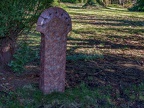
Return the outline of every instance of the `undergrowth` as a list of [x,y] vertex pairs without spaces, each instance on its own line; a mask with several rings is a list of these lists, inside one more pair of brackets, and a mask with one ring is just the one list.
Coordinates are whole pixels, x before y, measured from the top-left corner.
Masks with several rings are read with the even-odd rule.
[[[126,102],[119,106],[119,104],[124,98],[119,95],[117,91],[116,97],[117,96],[115,100],[113,100],[113,97],[112,97],[114,93],[112,89],[114,89],[113,87],[109,85],[103,86],[102,85],[95,88],[91,88],[84,83],[82,83],[78,86],[73,88],[68,88],[64,93],[60,93],[54,92],[48,95],[43,95],[41,91],[37,88],[37,85],[31,85],[25,86],[22,88],[17,89],[15,92],[0,92],[0,97],[1,95],[0,102],[0,107],[5,108],[5,107],[16,108],[34,108],[32,107],[39,108],[133,108],[133,104],[136,102],[142,102],[144,101],[144,97],[142,100],[142,98],[138,100],[132,96],[130,96],[131,100],[127,100]],[[127,96],[131,91],[137,91],[143,93],[143,89],[144,87],[142,82],[141,86],[140,84],[136,90],[135,87],[131,87],[131,89],[127,89],[125,88],[124,92]],[[117,104],[117,105],[114,104],[118,103]]]
[[14,72],[18,73],[22,73],[25,69],[25,65],[28,63],[33,61],[34,60],[39,58],[38,52],[39,54],[39,52],[34,50],[25,42],[21,43],[18,45],[18,48],[13,56],[13,60],[9,63],[9,65]]

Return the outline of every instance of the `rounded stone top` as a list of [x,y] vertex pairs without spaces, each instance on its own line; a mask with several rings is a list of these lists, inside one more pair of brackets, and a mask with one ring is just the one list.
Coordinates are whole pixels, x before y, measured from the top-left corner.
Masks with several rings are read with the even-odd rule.
[[44,33],[45,29],[44,25],[45,26],[46,24],[47,26],[50,21],[55,19],[56,18],[57,18],[62,21],[66,23],[67,27],[67,32],[71,31],[72,27],[71,19],[69,15],[66,11],[61,8],[57,7],[53,7],[49,8],[43,11],[38,19],[37,23],[37,27],[36,30],[42,33]]

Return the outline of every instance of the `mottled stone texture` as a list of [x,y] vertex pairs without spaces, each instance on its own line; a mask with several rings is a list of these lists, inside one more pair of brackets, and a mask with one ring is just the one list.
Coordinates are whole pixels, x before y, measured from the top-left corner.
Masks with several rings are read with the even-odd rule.
[[37,23],[37,31],[41,32],[41,72],[42,70],[40,77],[40,87],[44,94],[47,94],[55,91],[64,92],[65,88],[65,74],[66,56],[66,47],[67,35],[70,31],[72,28],[71,23],[71,19],[67,12],[60,8],[56,7],[51,7],[53,8],[46,9],[40,16]]

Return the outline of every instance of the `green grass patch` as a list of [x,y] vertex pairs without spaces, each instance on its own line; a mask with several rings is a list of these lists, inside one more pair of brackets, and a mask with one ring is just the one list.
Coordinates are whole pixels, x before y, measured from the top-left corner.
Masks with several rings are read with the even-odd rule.
[[[48,95],[43,95],[41,91],[35,86],[33,85],[34,86],[29,85],[29,86],[18,89],[14,92],[10,92],[6,93],[7,92],[0,93],[1,98],[0,99],[0,106],[3,107],[19,108],[18,107],[24,108],[43,107],[54,108],[52,107],[59,108],[61,107],[66,108],[70,108],[81,107],[79,108],[95,107],[106,108],[115,107],[114,103],[112,102],[112,98],[111,96],[114,92],[111,91],[111,89],[115,89],[108,85],[106,86],[100,86],[96,88],[91,89],[83,83],[78,86],[78,87],[66,89],[67,90],[63,93],[54,92]],[[125,89],[125,93],[131,93],[132,90],[127,89],[126,91]],[[131,95],[130,99],[134,100],[135,96],[136,95]],[[129,108],[129,102],[127,103],[125,103],[126,108]],[[142,83],[138,88],[142,88],[144,87]],[[130,88],[134,90],[134,92],[137,91],[134,87]],[[143,89],[139,89],[138,92],[142,92]],[[142,96],[141,94],[141,98],[144,98]],[[117,96],[119,96],[118,93]],[[144,99],[140,99],[142,100]]]
[[96,89],[90,90],[85,84],[81,84],[79,87],[68,89],[64,92],[66,93],[57,93],[55,92],[48,95],[44,95],[36,88],[30,89],[32,88],[27,88],[19,89],[15,92],[8,93],[7,96],[3,95],[1,97],[0,102],[0,106],[5,107],[12,107],[10,108],[18,107],[25,108],[25,107],[29,108],[34,107],[39,107],[41,106],[51,108],[53,107],[58,108],[62,107],[67,108],[81,107],[81,108],[93,106],[94,107],[100,106],[98,105],[105,107],[111,106],[111,105],[108,100],[109,100],[110,95],[109,97],[108,93],[107,95],[102,94],[98,88]]

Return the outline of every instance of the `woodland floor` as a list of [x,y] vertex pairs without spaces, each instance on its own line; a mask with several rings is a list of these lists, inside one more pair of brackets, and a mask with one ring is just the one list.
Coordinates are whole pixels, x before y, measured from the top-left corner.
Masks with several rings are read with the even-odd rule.
[[[82,9],[78,7],[70,6],[66,9],[72,18],[73,29],[68,37],[67,46],[67,51],[66,74],[66,90],[73,88],[78,87],[83,83],[91,90],[98,88],[105,94],[110,93],[110,102],[117,107],[127,108],[144,108],[144,13],[133,12],[129,12],[125,9],[114,8],[104,9]],[[39,65],[39,59],[35,59],[35,60],[27,64],[25,72],[19,75],[17,73],[13,73],[10,69],[6,69],[10,71],[0,71],[0,95],[6,94],[10,91],[14,92],[18,88],[23,88],[32,85],[38,86],[40,68]],[[41,35],[34,30],[29,33],[28,37],[29,45],[39,51],[40,36]],[[92,105],[84,108],[95,108],[93,103]],[[100,105],[104,104],[106,102],[101,100]],[[49,108],[59,108],[58,106]],[[106,86],[110,86],[110,88],[105,88]],[[126,106],[123,106],[125,102]],[[80,106],[75,108],[81,108]]]

